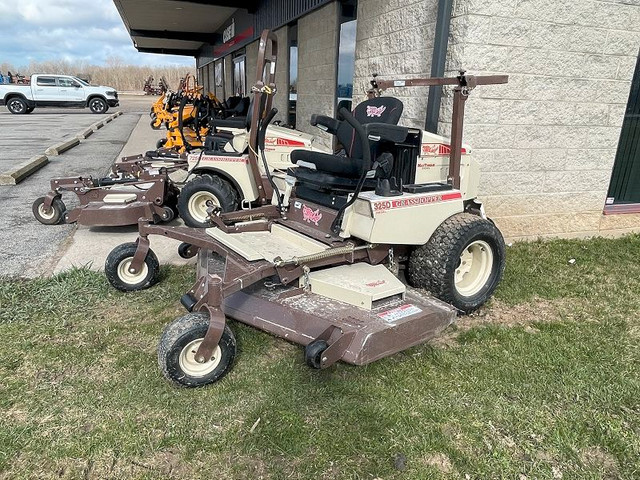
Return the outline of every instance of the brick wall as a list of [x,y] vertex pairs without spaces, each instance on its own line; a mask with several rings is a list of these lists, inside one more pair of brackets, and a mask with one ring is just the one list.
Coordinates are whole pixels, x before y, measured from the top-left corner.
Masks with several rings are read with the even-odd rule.
[[[631,5],[628,0],[596,1],[582,0],[455,0],[447,64],[447,74],[455,74],[460,66],[475,74],[506,73],[510,75],[510,84],[478,88],[468,100],[464,140],[472,146],[474,155],[481,165],[480,195],[488,212],[507,236],[513,238],[535,238],[539,236],[582,236],[600,233],[618,233],[640,227],[640,216],[630,215],[603,216],[602,211],[609,183],[631,80],[640,42],[640,7]],[[443,134],[450,132],[451,97],[443,98],[440,129]]]
[[296,128],[303,131],[328,139],[329,137],[310,125],[309,120],[312,114],[318,113],[330,116],[334,115],[337,84],[337,60],[339,37],[338,2],[332,2],[301,18],[298,22],[298,48],[297,111]]
[[[437,8],[437,0],[360,0],[358,4],[355,65],[354,74],[354,105],[365,99],[364,92],[368,89],[372,73],[377,73],[382,78],[405,78],[430,76]],[[424,87],[389,90],[388,94],[399,98],[404,102],[404,112],[400,124],[423,129],[425,122],[428,89]]]

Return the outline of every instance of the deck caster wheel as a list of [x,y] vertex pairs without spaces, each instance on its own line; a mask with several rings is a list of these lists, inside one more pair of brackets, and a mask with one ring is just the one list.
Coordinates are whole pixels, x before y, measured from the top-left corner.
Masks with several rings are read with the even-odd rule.
[[165,328],[158,345],[158,364],[164,376],[173,383],[182,387],[199,387],[213,383],[224,377],[231,369],[236,353],[236,340],[230,328],[226,324],[221,338],[210,359],[203,363],[196,362],[195,355],[209,327],[209,317],[201,313],[191,313],[176,319]]
[[156,143],[156,148],[159,149],[163,147],[166,144],[167,140],[166,138],[162,138],[164,139],[159,139]]
[[172,221],[175,217],[175,213],[173,209],[169,206],[163,206],[162,209],[163,209],[163,213],[161,215],[161,220],[164,222],[168,222]]
[[183,242],[178,247],[178,253],[181,258],[188,259],[194,257],[197,253],[198,249],[189,243]]
[[58,197],[54,198],[50,208],[45,208],[44,203],[45,197],[39,197],[34,202],[32,206],[32,211],[36,219],[41,223],[47,225],[53,225],[65,222],[64,221],[64,215],[66,211],[66,207],[62,200]]
[[153,251],[149,250],[144,260],[141,270],[137,273],[133,273],[128,270],[130,266],[137,249],[137,244],[134,242],[119,245],[112,250],[107,257],[105,264],[105,274],[110,284],[115,288],[124,292],[141,290],[147,288],[157,283],[159,276],[159,263],[157,257]]
[[187,311],[192,312],[194,307],[197,303],[197,301],[191,294],[187,293],[180,298],[181,303]]
[[322,357],[324,352],[328,347],[328,343],[323,340],[314,340],[308,344],[305,348],[305,363],[310,367],[316,369],[322,369]]

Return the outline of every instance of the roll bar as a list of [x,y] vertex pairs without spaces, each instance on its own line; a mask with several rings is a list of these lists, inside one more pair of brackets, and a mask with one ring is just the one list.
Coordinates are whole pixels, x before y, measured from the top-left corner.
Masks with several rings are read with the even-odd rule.
[[460,171],[463,125],[465,103],[470,93],[476,86],[508,83],[508,75],[497,75],[481,76],[467,75],[465,70],[460,70],[457,77],[444,77],[422,78],[391,80],[378,80],[375,73],[371,82],[372,88],[367,91],[369,96],[380,96],[383,91],[389,88],[423,86],[435,86],[454,85],[454,92],[450,149],[449,171],[447,181],[456,189],[460,189]]
[[272,31],[265,29],[261,34],[257,56],[256,81],[252,88],[254,96],[250,128],[249,151],[249,162],[258,190],[258,195],[261,205],[269,202],[265,184],[258,166],[258,142],[259,124],[271,113],[273,96],[276,92],[275,78],[277,54],[277,37]]

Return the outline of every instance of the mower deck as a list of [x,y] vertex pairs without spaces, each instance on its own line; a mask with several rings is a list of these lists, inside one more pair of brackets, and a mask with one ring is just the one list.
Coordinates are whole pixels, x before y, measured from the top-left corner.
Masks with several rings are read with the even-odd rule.
[[[359,308],[346,302],[329,298],[296,286],[285,286],[266,279],[235,293],[224,299],[224,311],[227,316],[295,343],[306,345],[317,339],[326,340],[329,344],[342,343],[341,347],[334,350],[338,358],[328,358],[326,363],[331,364],[339,360],[356,365],[363,365],[425,342],[434,337],[455,321],[456,313],[455,308],[407,286],[404,296],[394,295],[376,302],[371,309]],[[209,275],[224,276],[225,264],[223,258],[207,250],[201,250],[199,254],[198,276]]]

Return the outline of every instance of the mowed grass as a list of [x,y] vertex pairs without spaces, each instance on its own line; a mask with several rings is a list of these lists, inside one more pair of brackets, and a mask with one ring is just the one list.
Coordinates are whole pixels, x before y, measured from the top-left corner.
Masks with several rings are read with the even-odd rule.
[[112,290],[102,275],[78,269],[49,279],[0,282],[0,478],[55,478],[382,479],[497,478],[520,479],[631,479],[640,477],[640,236],[628,236],[617,240],[560,241],[517,244],[509,248],[506,275],[493,301],[474,316],[464,317],[432,345],[423,345],[363,367],[339,364],[325,371],[312,371],[303,364],[301,347],[233,322],[240,349],[234,368],[222,382],[202,389],[177,389],[163,379],[156,365],[156,344],[164,325],[184,313],[177,300],[192,282],[193,268],[163,268],[163,282],[150,290],[126,295]]

